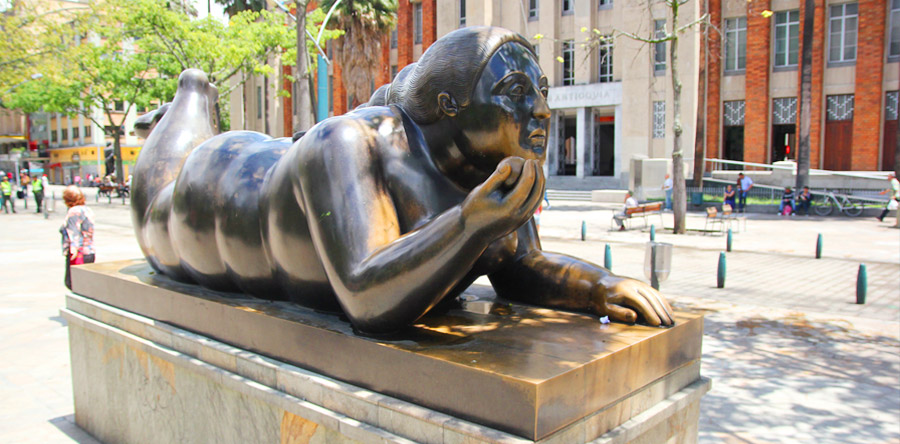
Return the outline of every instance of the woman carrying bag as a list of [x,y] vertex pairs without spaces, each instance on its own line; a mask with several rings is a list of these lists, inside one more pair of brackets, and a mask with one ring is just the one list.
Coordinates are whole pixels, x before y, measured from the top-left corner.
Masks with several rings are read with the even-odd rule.
[[62,236],[62,251],[66,259],[65,286],[72,290],[70,269],[71,265],[77,265],[95,262],[95,252],[93,247],[94,217],[92,210],[85,206],[85,198],[81,190],[75,186],[68,186],[63,193],[63,199],[68,209],[65,223],[60,229]]

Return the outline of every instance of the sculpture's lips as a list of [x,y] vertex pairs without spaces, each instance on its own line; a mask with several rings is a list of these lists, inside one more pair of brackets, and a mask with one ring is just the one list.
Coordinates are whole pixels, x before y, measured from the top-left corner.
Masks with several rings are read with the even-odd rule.
[[533,145],[543,146],[546,140],[546,132],[542,129],[536,129],[530,133],[529,138]]

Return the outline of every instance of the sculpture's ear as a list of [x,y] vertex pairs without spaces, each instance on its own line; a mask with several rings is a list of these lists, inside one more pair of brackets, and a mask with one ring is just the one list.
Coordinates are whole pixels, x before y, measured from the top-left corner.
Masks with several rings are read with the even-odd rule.
[[446,92],[441,92],[438,97],[439,106],[442,112],[448,116],[453,117],[457,116],[458,110],[458,105],[454,98]]

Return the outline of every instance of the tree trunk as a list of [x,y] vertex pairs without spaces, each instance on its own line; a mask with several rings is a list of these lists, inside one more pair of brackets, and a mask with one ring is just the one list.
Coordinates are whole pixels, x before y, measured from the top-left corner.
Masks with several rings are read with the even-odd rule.
[[809,184],[810,155],[811,151],[810,140],[812,102],[811,104],[812,58],[814,15],[815,4],[813,0],[804,0],[805,4],[803,33],[802,38],[801,64],[800,111],[798,125],[797,168],[795,187],[798,191]]
[[686,196],[682,144],[682,137],[683,129],[681,125],[681,95],[682,85],[679,78],[677,51],[678,51],[678,34],[677,36],[679,1],[672,1],[671,6],[673,18],[671,46],[670,45],[671,73],[673,88],[673,151],[672,155],[673,163],[673,196],[672,200],[674,221],[674,234],[684,234],[686,230],[685,224],[686,208]]
[[[704,25],[702,33],[701,31],[702,47],[702,61],[699,68],[697,102],[698,100],[697,112],[694,154],[693,180],[694,186],[699,188],[702,192],[703,184],[703,174],[705,166],[705,160],[706,148],[705,144],[706,112],[707,108],[706,91],[706,81],[709,52],[708,47],[709,29],[709,25]],[[706,14],[707,9],[706,1],[700,2],[701,8],[700,15]]]
[[295,79],[297,86],[297,91],[298,97],[296,101],[298,105],[297,114],[298,119],[296,127],[292,129],[295,132],[309,130],[314,124],[311,103],[310,78],[309,71],[305,29],[306,29],[306,9],[308,0],[295,0],[296,14],[297,47],[296,72]]
[[121,147],[121,127],[116,125],[113,135],[113,143],[114,153],[116,165],[116,184],[123,184],[125,181]]

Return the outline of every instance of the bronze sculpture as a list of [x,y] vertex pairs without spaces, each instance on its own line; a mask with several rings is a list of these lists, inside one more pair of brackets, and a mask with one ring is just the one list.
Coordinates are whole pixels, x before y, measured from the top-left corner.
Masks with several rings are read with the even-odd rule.
[[216,135],[211,116],[216,93],[200,70],[184,71],[173,103],[149,134],[134,170],[132,202],[134,225],[142,251],[155,269],[176,279],[220,290],[245,292],[262,298],[288,300],[319,309],[343,310],[357,329],[367,333],[388,333],[410,324],[443,300],[457,296],[479,276],[487,274],[500,297],[543,306],[609,316],[619,321],[671,326],[674,318],[667,301],[647,284],[614,275],[599,266],[567,256],[542,251],[532,216],[542,197],[545,182],[542,171],[550,113],[546,100],[547,84],[530,45],[522,36],[502,28],[472,27],[456,30],[434,43],[416,64],[405,67],[392,84],[378,89],[366,107],[320,122],[296,142],[247,131],[233,131]]

